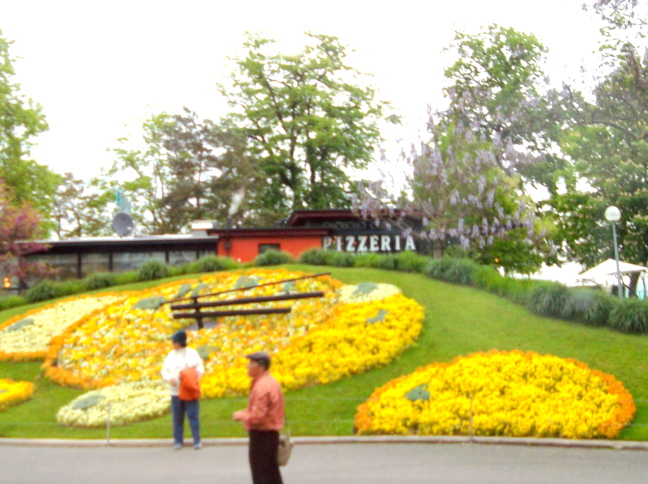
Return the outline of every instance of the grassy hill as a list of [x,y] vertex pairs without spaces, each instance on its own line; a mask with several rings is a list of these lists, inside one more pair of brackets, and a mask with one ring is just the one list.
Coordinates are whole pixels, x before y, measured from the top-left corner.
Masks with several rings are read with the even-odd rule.
[[[457,356],[479,351],[520,349],[578,359],[593,368],[612,374],[630,390],[638,407],[637,415],[633,425],[623,431],[619,439],[648,441],[648,337],[618,333],[610,329],[596,328],[535,316],[526,309],[501,298],[476,289],[438,282],[422,275],[367,269],[327,268],[335,278],[350,284],[369,281],[395,284],[425,307],[426,319],[423,332],[417,344],[404,352],[389,366],[331,384],[303,389],[286,394],[288,423],[295,435],[350,435],[356,407],[366,399],[375,388],[398,376],[410,373],[420,366],[439,361],[450,361]],[[36,380],[37,390],[33,400],[0,413],[0,437],[104,438],[106,430],[73,429],[57,426],[54,417],[58,408],[83,392],[60,387],[40,377],[40,363],[0,363],[0,378]],[[243,432],[239,425],[231,421],[231,412],[245,406],[245,398],[200,401],[203,437],[243,436]],[[170,437],[170,416],[129,426],[112,429],[111,436],[118,438]],[[325,268],[292,264],[289,268],[311,272],[321,272]],[[0,322],[23,310],[0,313]],[[146,285],[158,285],[160,280]]]

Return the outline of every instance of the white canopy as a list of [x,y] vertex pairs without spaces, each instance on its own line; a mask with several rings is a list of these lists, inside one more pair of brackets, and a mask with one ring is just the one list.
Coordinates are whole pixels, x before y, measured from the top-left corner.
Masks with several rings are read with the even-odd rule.
[[[609,259],[584,272],[579,275],[579,279],[593,279],[610,275],[617,275],[617,270],[616,261],[613,259]],[[648,271],[648,267],[646,267],[629,263],[620,261],[619,264],[619,270],[621,274],[626,274],[631,273]]]

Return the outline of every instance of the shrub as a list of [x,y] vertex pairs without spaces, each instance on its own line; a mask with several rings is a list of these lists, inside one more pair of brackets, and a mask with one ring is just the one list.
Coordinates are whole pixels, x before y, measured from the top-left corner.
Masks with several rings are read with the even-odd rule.
[[382,255],[375,253],[360,253],[354,257],[353,265],[354,267],[375,268],[379,267],[379,262]]
[[355,259],[355,254],[346,252],[339,252],[333,251],[335,252],[331,252],[331,256],[328,264],[337,267],[353,267]]
[[429,261],[424,271],[427,276],[436,279],[458,284],[467,285],[474,285],[473,275],[479,266],[474,262],[468,259],[457,259],[446,257]]
[[10,295],[12,296],[0,297],[0,311],[6,310],[26,304],[28,303],[25,297],[16,295]]
[[610,312],[615,304],[615,299],[609,295],[597,290],[581,288],[569,289],[570,298],[568,311],[573,319],[589,325],[598,326],[605,325],[609,318]]
[[570,296],[568,288],[562,284],[555,282],[541,281],[532,288],[528,294],[527,301],[527,307],[533,312],[540,315],[569,319],[571,317],[569,304]]
[[134,271],[128,271],[124,272],[115,274],[115,285],[121,285],[130,284],[138,281],[138,272]]
[[377,268],[384,270],[396,270],[397,266],[396,265],[396,260],[393,254],[381,254],[377,260]]
[[632,298],[628,299],[615,300],[609,315],[608,324],[613,327],[621,331],[635,333],[644,332],[648,332],[648,303],[642,300]]
[[519,304],[526,305],[527,296],[530,291],[539,281],[528,279],[520,279],[501,275],[493,266],[478,266],[473,273],[473,284],[479,288],[496,295],[507,298]]
[[299,258],[299,262],[303,264],[314,265],[329,265],[328,260],[330,257],[329,251],[327,251],[320,249],[314,248],[306,251],[301,254]]
[[397,270],[407,272],[422,273],[430,260],[430,257],[423,256],[411,251],[406,251],[396,254],[394,257]]
[[292,263],[296,260],[289,254],[285,252],[274,250],[268,250],[263,253],[258,255],[254,260],[254,266],[268,266],[285,264]]
[[137,279],[140,281],[147,281],[165,278],[169,276],[169,269],[167,265],[163,262],[155,259],[149,259],[141,265],[138,271]]
[[78,294],[87,291],[84,280],[75,279],[57,282],[62,297],[63,296]]
[[223,270],[228,270],[236,268],[240,265],[237,262],[230,258],[224,257],[220,257],[213,255],[209,255],[204,257],[203,257],[196,261],[197,268],[199,273],[215,272]]
[[110,272],[98,272],[92,274],[86,278],[85,283],[87,290],[96,290],[105,288],[110,287],[115,285],[115,274]]
[[60,285],[53,281],[45,279],[39,282],[25,292],[25,297],[29,303],[42,301],[63,296]]

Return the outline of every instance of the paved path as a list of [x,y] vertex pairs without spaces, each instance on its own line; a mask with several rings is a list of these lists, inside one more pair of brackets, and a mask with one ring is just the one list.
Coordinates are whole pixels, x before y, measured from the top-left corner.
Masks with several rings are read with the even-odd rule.
[[[443,484],[550,484],[564,483],[603,484],[616,483],[631,484],[648,482],[648,453],[640,450],[619,450],[602,448],[457,443],[352,443],[312,440],[298,444],[289,465],[282,470],[285,484],[326,484],[333,483],[364,484],[368,483]],[[196,451],[189,447],[177,452],[168,445],[126,447],[41,445],[9,445],[4,441],[0,447],[0,482],[7,484],[40,483],[56,484],[143,483],[203,484],[208,483],[247,484],[251,482],[247,462],[247,447],[241,440],[229,442],[207,442],[202,450]]]

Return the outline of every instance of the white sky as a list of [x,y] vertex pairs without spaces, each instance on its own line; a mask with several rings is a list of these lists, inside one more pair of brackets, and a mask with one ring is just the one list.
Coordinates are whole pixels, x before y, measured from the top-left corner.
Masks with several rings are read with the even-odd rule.
[[579,65],[595,51],[599,29],[590,16],[580,9],[584,0],[443,0],[379,2],[375,1],[242,0],[238,2],[187,0],[181,1],[25,0],[0,0],[0,27],[6,39],[15,41],[10,51],[21,58],[15,65],[22,92],[42,105],[51,130],[39,136],[32,158],[60,173],[71,171],[79,179],[98,175],[100,166],[108,166],[114,157],[107,149],[117,147],[117,138],[139,132],[143,119],[163,111],[175,114],[185,105],[201,116],[216,120],[228,111],[214,86],[230,72],[225,58],[240,52],[244,31],[260,31],[283,42],[289,50],[303,44],[303,31],[333,35],[354,50],[347,63],[363,72],[373,74],[382,99],[389,100],[411,126],[421,126],[427,104],[440,104],[443,68],[450,64],[440,51],[451,42],[456,28],[475,34],[480,27],[495,23],[537,36],[549,48],[548,71],[554,82],[578,75]]

